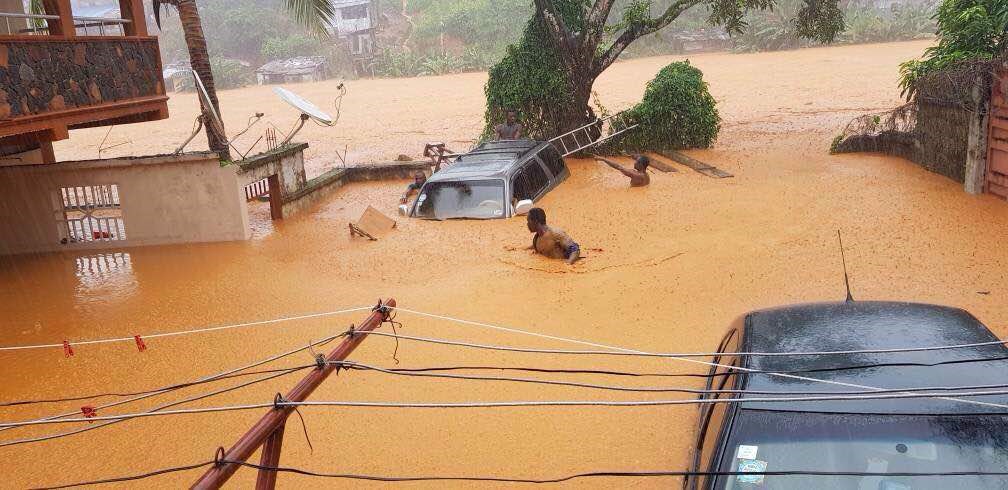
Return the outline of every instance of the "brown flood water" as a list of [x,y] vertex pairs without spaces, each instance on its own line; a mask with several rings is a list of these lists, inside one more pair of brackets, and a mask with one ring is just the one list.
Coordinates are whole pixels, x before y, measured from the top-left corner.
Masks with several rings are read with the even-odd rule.
[[[403,307],[638,349],[662,351],[708,351],[714,348],[731,320],[749,310],[787,303],[843,299],[843,282],[835,235],[842,228],[855,298],[932,302],[967,308],[1003,337],[1008,332],[1005,203],[988,196],[967,196],[958,184],[897,159],[863,155],[828,156],[828,143],[851,116],[897,104],[896,64],[920,53],[928,43],[919,42],[749,55],[716,54],[695,56],[720,103],[726,126],[715,149],[690,153],[735,174],[733,179],[713,180],[679,166],[679,173],[656,173],[649,188],[629,189],[620,175],[592,161],[569,161],[573,177],[541,201],[550,218],[588,249],[588,257],[573,268],[505,249],[529,242],[523,219],[446,223],[400,220],[399,229],[377,243],[349,239],[345,225],[370,203],[391,215],[404,181],[353,185],[299,218],[274,224],[256,220],[256,239],[248,242],[135,249],[115,255],[25,257],[0,261],[0,345],[31,344],[177,330],[373,304],[380,297],[394,296]],[[601,470],[655,471],[685,468],[694,435],[695,407],[644,408],[543,408],[436,410],[303,408],[315,453],[310,452],[296,419],[287,434],[281,463],[320,471],[396,475],[483,475],[546,477]],[[340,332],[363,313],[149,341],[142,355],[130,343],[81,347],[67,360],[59,349],[0,354],[4,377],[0,400],[140,390],[195,378],[240,365]],[[229,446],[264,410],[137,420],[54,441],[0,449],[1,486],[19,487],[131,474],[212,459],[216,446]],[[352,82],[350,94],[369,93],[369,101],[348,103],[336,138],[308,129],[318,171],[348,139],[368,158],[387,158],[443,135],[450,140],[475,134],[480,123],[483,73],[446,77]],[[683,395],[602,392],[504,383],[410,379],[353,371],[330,379],[311,399],[385,401],[630,400],[679,398]],[[398,349],[399,367],[481,365],[619,369],[643,372],[702,372],[702,366],[648,359],[563,357],[467,350],[402,341]],[[567,349],[576,346],[402,314],[400,333],[509,345]],[[647,81],[669,57],[618,63],[596,86],[605,103],[621,108],[639,97]],[[192,407],[267,402],[296,383],[298,374],[188,405]],[[394,367],[392,339],[372,337],[351,358],[359,362]],[[18,420],[79,409],[81,402],[0,409],[3,420]],[[260,87],[221,95],[231,127],[244,116],[227,108],[272,98]],[[614,379],[595,376],[563,376],[567,379],[640,386],[698,386],[687,379]],[[578,480],[564,487],[674,486],[677,479]],[[127,484],[131,488],[173,488],[188,485],[201,473],[197,470]],[[172,98],[172,119],[157,136],[174,140],[188,125],[184,96]],[[360,482],[315,479],[283,474],[282,487],[378,487]],[[210,389],[198,387],[103,412],[133,412]],[[35,436],[75,425],[0,431],[0,440]],[[82,131],[59,151],[83,151],[89,133]],[[232,480],[234,488],[249,488],[255,473],[244,469]],[[312,99],[332,86],[316,83],[296,87]],[[307,353],[276,364],[284,367],[312,362]],[[444,96],[444,106],[424,114],[430,96]],[[444,484],[402,484],[408,487],[441,488]],[[139,126],[115,129],[143,133]]]

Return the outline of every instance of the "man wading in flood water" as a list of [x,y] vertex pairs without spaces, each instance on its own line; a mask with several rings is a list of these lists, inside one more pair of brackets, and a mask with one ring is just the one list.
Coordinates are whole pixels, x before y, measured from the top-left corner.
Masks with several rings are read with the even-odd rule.
[[616,163],[597,155],[593,155],[596,160],[605,163],[630,178],[630,183],[631,187],[640,187],[649,185],[650,181],[650,177],[646,171],[650,163],[650,158],[640,155],[636,158],[633,169],[627,169]]
[[517,113],[513,110],[508,110],[506,118],[506,123],[499,124],[495,126],[495,136],[497,140],[516,140],[521,138],[523,129],[522,125],[517,122]]
[[564,259],[568,265],[573,265],[580,257],[580,247],[562,230],[547,226],[545,212],[540,208],[532,208],[527,215],[527,224],[529,231],[535,233],[532,246],[530,248],[534,253],[538,253],[550,258]]
[[424,172],[419,171],[414,174],[414,182],[408,185],[406,190],[401,197],[400,202],[402,204],[407,204],[409,197],[414,191],[419,192],[423,186],[426,181],[426,176]]

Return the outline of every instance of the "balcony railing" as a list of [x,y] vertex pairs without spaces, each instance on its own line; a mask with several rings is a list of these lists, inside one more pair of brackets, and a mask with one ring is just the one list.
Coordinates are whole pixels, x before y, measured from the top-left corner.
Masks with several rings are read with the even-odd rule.
[[[10,36],[25,35],[49,35],[49,28],[46,21],[53,20],[59,20],[60,16],[52,15],[0,12],[0,16],[3,20],[1,35],[5,34]],[[124,26],[131,23],[132,19],[99,17],[72,16],[76,36],[126,36]],[[19,20],[25,20],[28,22],[16,22]]]

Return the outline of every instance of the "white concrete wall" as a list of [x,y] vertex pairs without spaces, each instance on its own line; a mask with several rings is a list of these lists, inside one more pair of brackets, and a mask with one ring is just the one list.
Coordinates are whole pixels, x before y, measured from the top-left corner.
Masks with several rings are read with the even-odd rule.
[[[107,249],[160,244],[244,240],[249,238],[248,212],[234,166],[221,167],[215,155],[202,153],[187,155],[113,159],[37,165],[0,167],[0,255],[85,249]],[[58,223],[61,213],[54,209],[53,192],[64,187],[117,184],[127,240],[61,244]]]

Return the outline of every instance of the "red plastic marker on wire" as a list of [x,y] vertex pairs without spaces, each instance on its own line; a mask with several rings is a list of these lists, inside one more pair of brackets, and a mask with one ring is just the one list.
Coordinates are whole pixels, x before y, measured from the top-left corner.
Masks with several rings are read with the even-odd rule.
[[[85,418],[92,418],[97,416],[97,412],[95,407],[91,406],[81,406],[81,412]],[[93,423],[90,420],[89,423]]]
[[134,338],[135,341],[139,352],[143,352],[147,349],[146,345],[144,341],[141,337],[140,335],[135,335]]
[[63,340],[63,346],[65,357],[69,358],[70,357],[74,355],[74,350],[67,340]]

